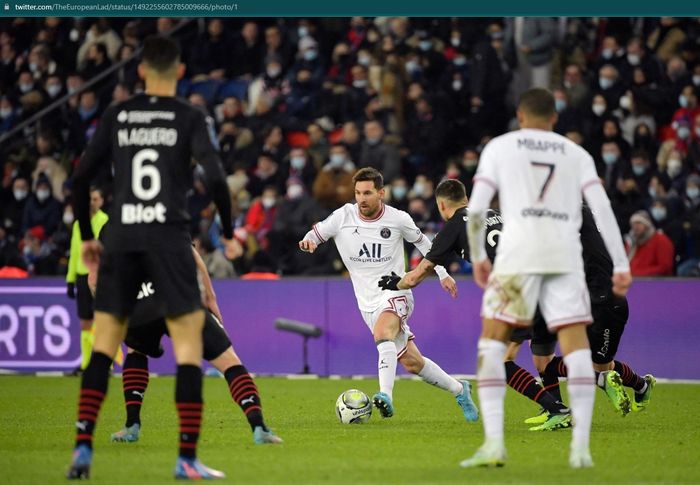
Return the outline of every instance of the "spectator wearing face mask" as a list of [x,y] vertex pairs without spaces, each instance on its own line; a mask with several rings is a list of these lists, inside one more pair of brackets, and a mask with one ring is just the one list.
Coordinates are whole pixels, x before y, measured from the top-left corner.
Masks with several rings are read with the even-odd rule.
[[642,196],[646,196],[651,178],[654,174],[652,171],[651,165],[648,154],[642,151],[637,151],[632,154],[630,162],[630,175],[635,181],[639,189]]
[[22,226],[22,234],[31,228],[37,226],[41,226],[48,238],[58,226],[61,221],[63,211],[60,202],[53,196],[50,181],[43,173],[37,180],[35,191],[28,199],[24,211]]
[[608,64],[613,66],[619,70],[625,58],[625,50],[619,43],[618,39],[613,35],[606,35],[602,40],[600,53],[598,58],[594,64],[594,70],[597,71],[604,65]]
[[56,274],[58,256],[55,252],[53,246],[47,238],[48,237],[43,226],[37,225],[29,229],[25,232],[25,236],[21,244],[24,260],[29,273],[33,275],[51,275]]
[[666,151],[666,157],[661,149],[656,160],[660,171],[662,171],[667,176],[672,190],[677,194],[682,195],[685,188],[685,181],[687,174],[685,169],[683,155],[679,150],[671,149],[670,151]]
[[292,180],[299,181],[307,192],[312,186],[317,174],[317,172],[308,154],[303,147],[292,148],[287,159],[281,164],[281,172],[287,186],[287,190],[289,193],[289,185]]
[[687,162],[691,169],[695,173],[700,174],[700,113],[697,113],[693,120],[693,131],[691,135],[691,140],[688,146]]
[[392,207],[408,212],[408,194],[409,188],[406,179],[402,177],[397,177],[392,183],[389,191],[390,197],[389,201]]
[[555,107],[558,117],[556,125],[554,127],[554,131],[562,135],[568,132],[582,128],[582,117],[580,112],[575,108],[570,105],[565,89],[558,88],[553,91],[555,102]]
[[626,238],[627,255],[630,262],[630,269],[633,276],[672,276],[674,272],[674,260],[675,254],[673,244],[667,236],[655,228],[648,213],[644,211],[636,211],[630,219],[631,229]]
[[352,177],[356,169],[355,164],[350,160],[348,151],[344,145],[340,144],[336,144],[331,147],[329,159],[328,163],[319,172],[313,185],[313,196],[323,208],[331,211],[340,207],[344,204],[354,200],[354,187],[352,181]]
[[320,210],[315,200],[309,196],[305,187],[301,180],[296,178],[289,178],[287,186],[286,197],[280,201],[272,229],[268,235],[269,245],[269,255],[284,274],[293,274],[301,272],[303,265],[303,255],[297,249],[296,243],[304,237],[309,227],[320,219]]
[[607,64],[602,66],[598,72],[598,77],[593,86],[596,91],[605,98],[607,105],[610,110],[614,110],[616,108],[620,98],[624,93],[625,89],[624,85],[620,80],[619,72],[614,66]]
[[261,97],[268,106],[273,107],[282,99],[282,93],[284,77],[283,76],[283,67],[281,58],[275,55],[271,55],[265,59],[265,67],[262,73],[252,81],[248,89],[248,104],[247,115],[250,116],[258,113]]
[[626,142],[630,144],[634,144],[634,134],[635,130],[640,124],[644,124],[650,132],[654,133],[656,130],[656,121],[650,108],[642,103],[635,97],[633,90],[628,90],[619,98],[619,108],[614,113],[621,119],[620,124],[622,135]]
[[7,232],[8,237],[21,238],[23,233],[21,231],[25,208],[30,192],[28,179],[22,177],[18,177],[13,180],[11,189],[3,191],[2,202],[0,209],[1,223]]
[[627,42],[625,59],[624,59],[620,68],[621,78],[626,85],[632,84],[634,80],[634,72],[637,68],[641,69],[647,82],[650,83],[660,83],[662,76],[662,71],[661,64],[654,54],[646,52],[642,39],[638,37],[633,37]]

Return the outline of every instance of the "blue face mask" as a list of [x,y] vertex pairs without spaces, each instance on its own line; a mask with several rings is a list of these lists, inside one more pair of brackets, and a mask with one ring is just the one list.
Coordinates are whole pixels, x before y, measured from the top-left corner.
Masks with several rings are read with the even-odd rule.
[[419,42],[419,46],[420,50],[425,51],[427,51],[431,49],[432,47],[432,41],[428,40],[423,40]]
[[647,167],[642,165],[633,165],[632,168],[634,175],[639,176],[640,176],[646,173],[647,169]]
[[606,90],[612,87],[613,83],[613,81],[607,78],[601,77],[599,79],[599,84],[601,88],[601,89]]
[[78,111],[81,118],[84,121],[88,119],[92,116],[97,112],[97,106],[95,106],[95,107],[87,109],[80,107]]
[[666,208],[662,207],[655,206],[651,208],[651,214],[654,220],[658,221],[662,221],[666,219],[667,215],[667,211]]
[[700,188],[696,187],[687,187],[686,190],[686,195],[691,199],[697,199],[700,195]]
[[601,54],[604,59],[611,59],[613,56],[613,50],[611,49],[603,49]]
[[556,99],[555,102],[555,108],[558,114],[565,110],[567,106],[567,102],[565,100],[561,99]]
[[306,160],[305,157],[301,156],[294,156],[296,157],[291,157],[290,161],[291,167],[295,169],[295,170],[299,170],[303,168],[305,165]]
[[307,61],[312,61],[316,59],[318,54],[317,50],[312,49],[308,49],[310,50],[306,50],[303,54],[304,59]]
[[610,165],[614,164],[617,160],[618,157],[617,154],[610,152],[605,152],[602,154],[602,158],[605,164]]
[[678,99],[679,106],[682,108],[687,108],[689,103],[688,104],[688,99],[685,95],[681,94]]
[[393,195],[395,199],[399,200],[403,199],[406,195],[407,191],[407,187],[403,186],[396,186],[392,188],[392,195]]

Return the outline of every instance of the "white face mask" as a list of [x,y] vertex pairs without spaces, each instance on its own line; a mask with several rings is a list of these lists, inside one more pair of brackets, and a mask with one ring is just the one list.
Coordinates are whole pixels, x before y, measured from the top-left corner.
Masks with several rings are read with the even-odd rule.
[[604,104],[598,103],[594,103],[592,106],[592,110],[597,116],[601,116],[605,111],[606,109],[606,105]]
[[23,200],[27,197],[28,193],[28,191],[23,189],[15,189],[14,191],[13,189],[13,194],[16,200],[19,201]]
[[48,86],[47,86],[46,90],[50,97],[55,97],[60,93],[62,89],[60,85],[53,84]]
[[353,87],[357,88],[358,89],[362,89],[367,87],[367,80],[361,80],[357,79],[359,80],[354,80],[352,83]]
[[459,91],[462,87],[462,82],[459,80],[454,80],[452,83],[452,87],[454,91]]
[[280,68],[267,68],[266,73],[267,71],[267,75],[271,78],[275,78],[280,74],[281,70]]
[[22,93],[25,94],[32,90],[33,88],[33,84],[29,83],[21,83],[20,85],[19,83],[19,88]]
[[287,190],[287,194],[288,198],[292,199],[296,199],[302,196],[304,190],[302,186],[298,184],[293,184],[289,186]]
[[692,81],[695,86],[700,86],[700,75],[693,75],[692,77]]
[[50,195],[50,191],[46,189],[41,189],[36,191],[36,195],[38,200],[41,202],[43,202],[48,199]]
[[63,215],[63,223],[66,225],[70,225],[72,224],[74,220],[74,216],[72,212],[68,211],[65,211]]
[[263,197],[261,200],[262,204],[265,209],[269,209],[275,206],[276,200],[274,197]]
[[451,37],[451,45],[454,47],[458,47],[460,44],[460,38],[458,37]]
[[425,184],[420,182],[416,182],[413,187],[413,191],[416,196],[420,197],[424,195],[426,189]]
[[369,66],[371,63],[371,57],[367,56],[359,56],[358,59],[358,63],[361,65],[365,66]]
[[635,54],[628,54],[627,56],[627,60],[629,64],[635,66],[640,64],[641,58],[639,55]]
[[4,109],[0,109],[0,118],[5,119],[12,115],[12,109],[10,108],[2,108]]
[[337,154],[331,154],[330,159],[330,165],[333,167],[338,168],[342,166],[344,164],[345,160],[345,155],[336,153]]
[[627,110],[630,110],[632,105],[631,99],[629,96],[625,95],[620,98],[619,103],[620,107]]
[[682,170],[682,164],[680,160],[675,158],[673,159],[669,159],[667,165],[667,171],[669,175],[673,178],[680,174]]

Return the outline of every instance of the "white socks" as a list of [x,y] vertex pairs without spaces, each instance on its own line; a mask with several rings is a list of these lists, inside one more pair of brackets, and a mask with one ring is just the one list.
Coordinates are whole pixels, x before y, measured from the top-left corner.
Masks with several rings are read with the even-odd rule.
[[453,396],[457,396],[462,393],[463,387],[461,383],[447,373],[433,361],[426,357],[423,357],[425,365],[418,374],[424,382],[450,392]]
[[481,338],[478,343],[478,354],[479,362],[477,373],[478,394],[480,403],[479,405],[484,425],[485,438],[487,442],[495,442],[503,444],[504,440],[504,405],[506,377],[505,367],[503,361],[506,351],[506,344],[497,340]]
[[378,376],[380,392],[386,393],[389,397],[393,399],[393,389],[396,375],[397,361],[397,351],[395,343],[392,341],[386,341],[377,345],[377,349],[379,354],[378,361]]
[[568,380],[567,385],[573,421],[573,427],[571,447],[589,449],[591,423],[595,394],[595,376],[592,364],[590,349],[581,349],[570,353],[563,358],[567,368]]

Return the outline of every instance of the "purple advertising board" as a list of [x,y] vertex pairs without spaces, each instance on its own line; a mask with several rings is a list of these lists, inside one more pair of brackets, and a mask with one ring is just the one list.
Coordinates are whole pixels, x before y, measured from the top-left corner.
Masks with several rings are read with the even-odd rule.
[[[322,337],[308,340],[308,355],[311,372],[322,375],[375,375],[377,354],[371,336],[358,310],[350,281],[342,279],[287,279],[279,281],[218,280],[214,282],[226,328],[237,352],[248,368],[259,374],[280,374],[297,373],[302,370],[302,337],[276,329],[273,322],[280,317],[310,323],[323,329]],[[674,379],[700,379],[700,351],[696,349],[700,338],[700,280],[659,280],[637,280],[630,293],[630,316],[618,355],[641,372]],[[74,301],[66,298],[64,283],[57,279],[33,279],[29,280],[0,280],[0,369],[20,371],[65,371],[74,368],[80,360],[79,327]],[[459,298],[453,301],[434,280],[430,280],[414,291],[416,305],[410,324],[419,348],[450,373],[473,374],[476,368],[476,345],[480,331],[479,313],[481,290],[470,280],[459,281]],[[165,356],[150,363],[151,372],[172,373],[175,369],[169,342],[164,338]],[[527,352],[522,351],[518,361],[532,369]]]

